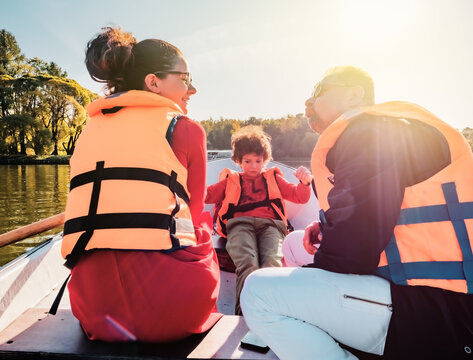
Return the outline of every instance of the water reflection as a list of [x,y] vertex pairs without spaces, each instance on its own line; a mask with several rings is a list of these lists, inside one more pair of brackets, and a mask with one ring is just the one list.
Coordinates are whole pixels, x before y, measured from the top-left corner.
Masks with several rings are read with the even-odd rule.
[[[0,165],[0,234],[21,227],[64,211],[68,191],[69,175],[69,165]],[[32,238],[0,248],[0,266],[20,255],[28,249],[50,237],[62,229],[58,228]]]

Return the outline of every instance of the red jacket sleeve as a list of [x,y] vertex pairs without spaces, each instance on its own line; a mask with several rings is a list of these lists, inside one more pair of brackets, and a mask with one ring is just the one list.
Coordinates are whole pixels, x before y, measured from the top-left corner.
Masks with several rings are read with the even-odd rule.
[[227,184],[227,178],[226,178],[221,181],[215,184],[211,185],[207,187],[207,194],[205,198],[205,203],[208,204],[214,204],[222,202],[225,196],[226,182]]
[[172,148],[179,161],[187,168],[188,172],[187,187],[190,194],[190,202],[189,207],[193,218],[194,224],[198,224],[204,205],[205,184],[207,160],[206,155],[206,135],[204,130],[200,124],[184,116],[177,121],[173,134],[172,143]]
[[303,204],[308,202],[310,198],[311,193],[311,189],[310,185],[305,185],[299,182],[300,183],[296,185],[289,182],[279,175],[276,175],[276,180],[282,196],[284,199],[298,204]]

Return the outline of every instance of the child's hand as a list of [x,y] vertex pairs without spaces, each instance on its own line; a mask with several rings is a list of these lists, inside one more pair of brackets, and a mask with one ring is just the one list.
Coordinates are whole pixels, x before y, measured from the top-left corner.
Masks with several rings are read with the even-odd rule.
[[312,180],[312,176],[310,172],[306,167],[302,166],[300,166],[295,172],[294,174],[298,180],[300,180],[304,185],[308,185],[310,184]]

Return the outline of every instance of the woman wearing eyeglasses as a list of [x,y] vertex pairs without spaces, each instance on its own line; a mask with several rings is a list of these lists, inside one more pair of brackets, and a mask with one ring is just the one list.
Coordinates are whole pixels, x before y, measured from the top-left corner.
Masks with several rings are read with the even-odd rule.
[[93,101],[87,108],[90,118],[79,139],[71,160],[71,184],[67,203],[62,252],[71,271],[71,278],[68,286],[72,311],[90,339],[109,341],[137,341],[156,342],[177,340],[192,334],[207,331],[220,317],[215,306],[219,288],[219,271],[215,253],[210,241],[210,217],[202,216],[206,171],[206,139],[203,127],[185,116],[189,99],[197,91],[192,84],[187,62],[178,48],[164,41],[151,38],[137,43],[133,35],[116,28],[104,28],[100,34],[88,43],[85,62],[92,79],[105,83],[110,96]]

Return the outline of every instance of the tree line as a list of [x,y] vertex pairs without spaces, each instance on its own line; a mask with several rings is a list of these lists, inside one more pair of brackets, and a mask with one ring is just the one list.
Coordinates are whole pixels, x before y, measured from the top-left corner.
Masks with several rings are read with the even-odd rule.
[[231,149],[231,135],[240,128],[247,125],[256,125],[261,126],[266,133],[271,136],[272,151],[274,159],[291,158],[298,158],[309,159],[316,142],[318,138],[317,134],[310,130],[306,119],[302,114],[298,114],[274,119],[264,119],[251,117],[247,120],[228,119],[222,118],[218,120],[209,119],[200,122],[207,134],[207,147],[211,150],[217,149],[222,150],[227,149]]
[[72,154],[76,142],[87,119],[87,115],[84,107],[96,98],[96,94],[81,86],[74,80],[68,78],[66,73],[54,62],[46,62],[38,58],[26,58],[22,53],[14,36],[2,28],[0,32],[0,154],[42,155]]
[[[75,80],[68,78],[66,73],[54,62],[46,62],[37,58],[25,58],[14,36],[4,29],[0,31],[0,154],[17,155],[72,154],[77,140],[88,118],[84,107],[99,96],[79,84]],[[207,134],[207,148],[213,150],[231,149],[231,135],[239,128],[248,125],[260,125],[272,138],[273,157],[277,159],[288,158],[301,158],[308,159],[319,136],[310,129],[302,113],[274,119],[263,119],[254,117],[244,120],[221,118],[217,120],[211,118],[200,122]],[[461,131],[473,149],[473,129],[468,127]]]

